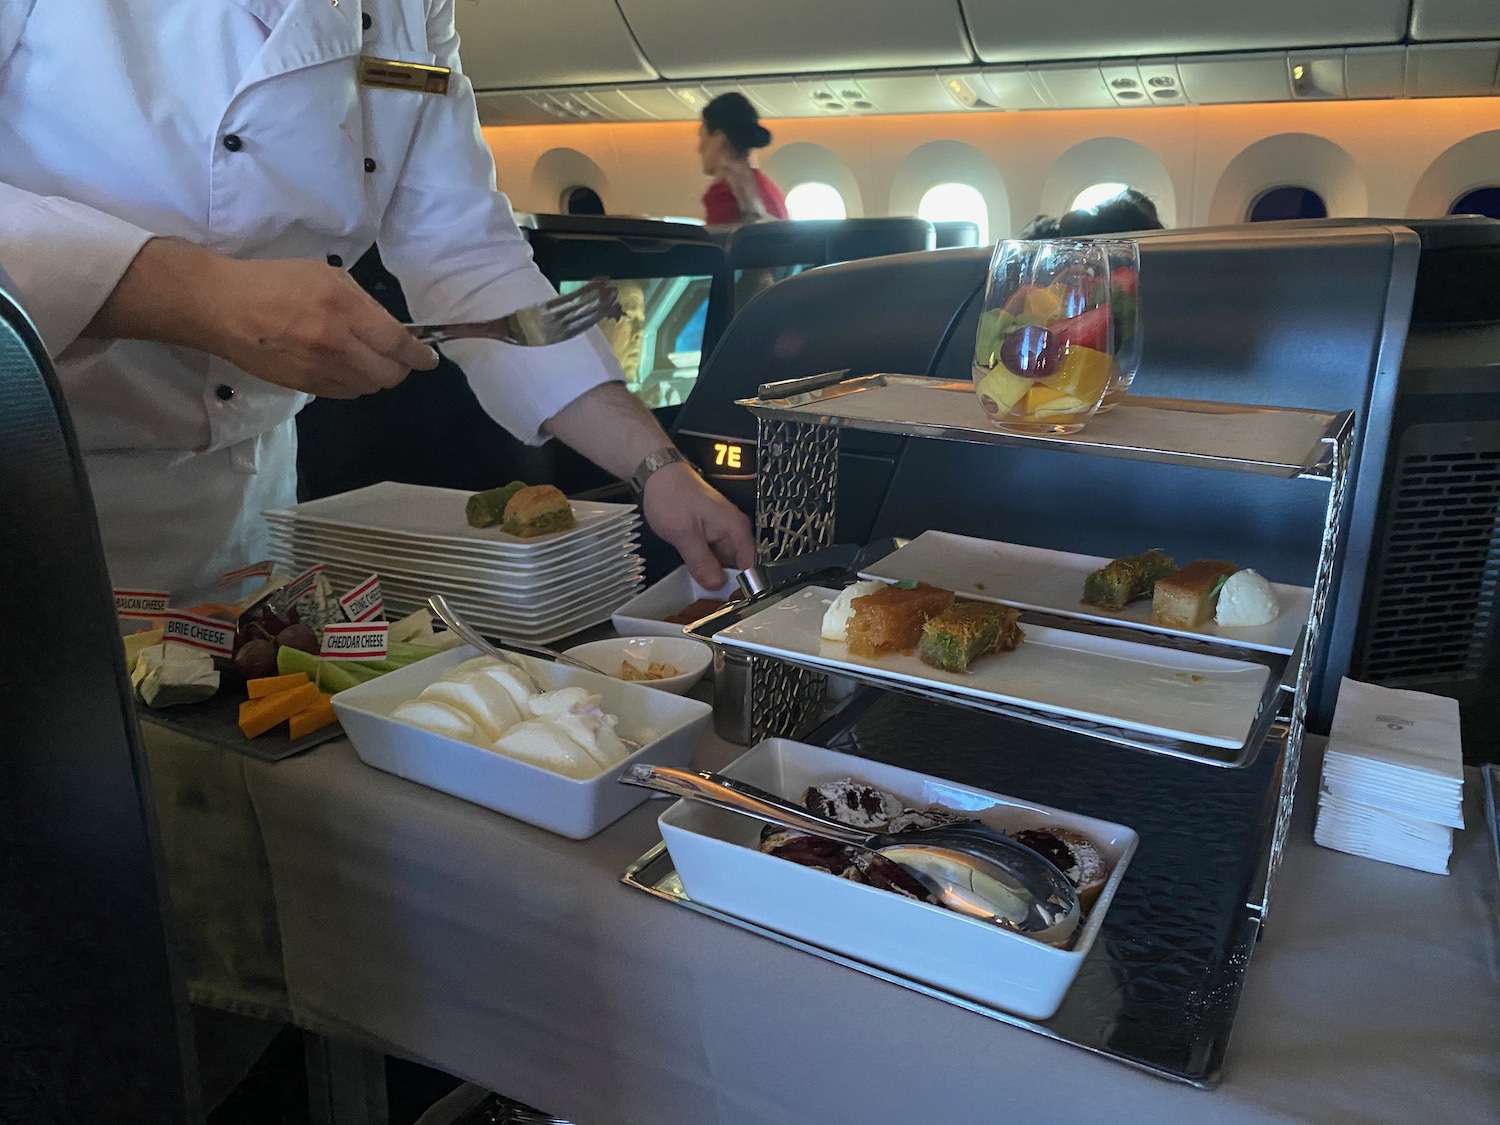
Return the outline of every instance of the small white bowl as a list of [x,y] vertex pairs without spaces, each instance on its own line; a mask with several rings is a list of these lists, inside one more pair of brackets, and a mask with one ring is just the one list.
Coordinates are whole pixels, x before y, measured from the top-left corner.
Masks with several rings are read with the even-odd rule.
[[611,638],[582,644],[566,650],[566,654],[588,663],[606,674],[618,679],[621,665],[627,660],[643,669],[653,662],[665,663],[679,670],[676,676],[654,680],[626,681],[680,695],[685,694],[706,672],[712,661],[712,652],[708,645],[688,637],[640,636]]
[[728,570],[726,584],[718,590],[708,590],[698,585],[692,578],[686,566],[681,566],[619,607],[612,616],[614,627],[622,635],[653,635],[683,637],[684,625],[664,621],[667,616],[676,614],[695,601],[706,598],[727,601],[740,595],[735,576],[740,572]]

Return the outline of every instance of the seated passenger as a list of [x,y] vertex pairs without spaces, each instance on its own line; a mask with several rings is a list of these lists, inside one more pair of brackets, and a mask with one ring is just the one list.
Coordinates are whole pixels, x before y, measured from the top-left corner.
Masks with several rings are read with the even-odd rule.
[[1153,200],[1135,189],[1127,189],[1118,196],[1091,209],[1072,210],[1059,218],[1039,215],[1018,236],[1025,239],[1084,238],[1146,230],[1164,229]]

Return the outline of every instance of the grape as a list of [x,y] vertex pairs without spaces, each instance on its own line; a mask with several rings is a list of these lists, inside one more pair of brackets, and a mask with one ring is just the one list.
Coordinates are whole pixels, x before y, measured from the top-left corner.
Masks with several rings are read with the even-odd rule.
[[290,647],[315,655],[319,655],[320,647],[318,636],[310,626],[300,623],[286,626],[278,635],[276,639],[279,645]]
[[1033,326],[1026,326],[1015,330],[1003,340],[1000,349],[1000,359],[1005,368],[1015,374],[1034,379],[1046,378],[1056,372],[1061,350],[1051,332],[1044,328]]
[[268,640],[256,639],[249,641],[238,648],[234,655],[233,664],[236,671],[246,680],[277,675],[276,647]]

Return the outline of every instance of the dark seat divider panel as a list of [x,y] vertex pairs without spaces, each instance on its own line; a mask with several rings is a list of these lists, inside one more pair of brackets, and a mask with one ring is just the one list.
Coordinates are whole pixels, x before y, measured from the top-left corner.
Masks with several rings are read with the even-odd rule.
[[165,869],[93,506],[62,397],[38,338],[8,298],[0,274],[0,614],[12,629],[0,652],[0,1053],[0,1122],[94,1122],[145,1125],[201,1120],[185,986],[165,920]]
[[[957,250],[903,254],[833,265],[805,272],[763,291],[740,312],[703,370],[676,423],[676,430],[754,442],[757,433],[755,419],[734,401],[754,396],[759,384],[847,368],[853,376],[881,372],[926,373],[957,312],[966,308],[982,281],[989,250]],[[867,540],[872,516],[882,499],[891,464],[906,442],[897,435],[845,432],[840,477],[839,536],[851,540]],[[754,504],[748,491],[738,498],[749,511]]]

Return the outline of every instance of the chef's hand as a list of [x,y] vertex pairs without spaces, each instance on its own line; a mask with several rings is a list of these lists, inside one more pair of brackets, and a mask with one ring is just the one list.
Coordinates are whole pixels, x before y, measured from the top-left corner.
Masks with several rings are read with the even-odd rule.
[[657,470],[647,479],[642,504],[646,518],[656,533],[675,547],[688,567],[694,580],[705,589],[714,590],[726,584],[723,565],[744,569],[754,562],[754,545],[750,522],[746,516],[685,464],[675,463]]
[[244,371],[275,384],[322,397],[350,399],[399,384],[411,371],[435,368],[438,358],[432,348],[418,342],[344,271],[319,262],[302,260],[230,261],[229,282],[217,296],[224,333],[222,342],[211,350]]
[[177,238],[153,238],[144,245],[87,329],[87,335],[104,338],[141,339],[194,348],[223,358],[248,373],[275,384],[323,397],[352,398],[398,384],[412,369],[427,370],[437,365],[436,352],[417,341],[343,271],[312,260],[237,260]]

